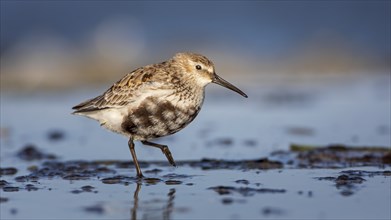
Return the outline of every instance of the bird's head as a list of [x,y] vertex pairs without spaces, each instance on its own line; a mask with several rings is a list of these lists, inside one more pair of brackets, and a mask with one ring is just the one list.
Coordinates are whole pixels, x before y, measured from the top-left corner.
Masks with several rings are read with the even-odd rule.
[[184,68],[184,72],[188,77],[192,79],[200,86],[204,87],[210,83],[215,83],[227,88],[238,93],[244,97],[249,97],[245,93],[238,88],[222,78],[216,74],[215,69],[213,62],[206,57],[202,55],[194,53],[190,53],[186,52],[187,53],[178,53],[173,57],[173,61],[178,63]]

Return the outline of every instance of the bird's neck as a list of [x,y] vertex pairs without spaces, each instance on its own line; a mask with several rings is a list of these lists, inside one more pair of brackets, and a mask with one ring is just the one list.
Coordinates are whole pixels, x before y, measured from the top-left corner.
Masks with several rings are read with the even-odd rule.
[[177,106],[181,106],[186,108],[195,107],[199,107],[202,105],[204,98],[204,90],[205,89],[192,86],[186,83],[180,83],[175,85],[175,93],[169,96],[170,101],[175,105]]

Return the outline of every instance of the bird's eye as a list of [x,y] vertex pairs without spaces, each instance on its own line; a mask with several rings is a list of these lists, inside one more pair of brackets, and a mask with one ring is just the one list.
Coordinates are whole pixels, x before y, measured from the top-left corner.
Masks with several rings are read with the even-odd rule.
[[200,65],[196,65],[196,69],[199,70],[203,69],[202,68]]

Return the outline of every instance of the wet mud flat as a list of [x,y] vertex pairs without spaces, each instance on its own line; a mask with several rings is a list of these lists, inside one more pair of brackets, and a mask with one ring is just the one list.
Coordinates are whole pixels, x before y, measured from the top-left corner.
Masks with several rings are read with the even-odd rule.
[[135,177],[133,162],[120,160],[60,160],[58,156],[46,153],[34,145],[28,145],[12,155],[18,166],[1,166],[0,171],[0,189],[1,219],[59,218],[68,219],[74,218],[103,219],[183,219],[206,218],[235,219],[258,218],[357,218],[386,219],[390,217],[391,152],[390,148],[372,147],[350,147],[342,145],[322,146],[314,146],[293,144],[288,151],[277,151],[266,157],[250,160],[228,160],[210,159],[177,161],[178,168],[171,167],[166,161],[141,161],[140,165],[144,172],[145,178],[141,179]]
[[57,94],[1,95],[0,140],[0,219],[263,219],[390,219],[391,196],[390,157],[390,85],[389,74],[377,77],[372,75],[319,83],[282,83],[257,85],[246,89],[251,99],[243,100],[228,93],[210,91],[199,116],[184,130],[159,142],[169,145],[178,167],[171,167],[159,150],[140,146],[136,143],[137,152],[145,178],[138,180],[126,144],[127,140],[104,130],[93,121],[75,117],[70,114],[70,106],[101,91],[79,91]]

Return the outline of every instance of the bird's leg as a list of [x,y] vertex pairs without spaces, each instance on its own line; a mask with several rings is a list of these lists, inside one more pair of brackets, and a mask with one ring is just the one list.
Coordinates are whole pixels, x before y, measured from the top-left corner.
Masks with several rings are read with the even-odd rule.
[[176,167],[176,164],[169,149],[167,145],[163,145],[154,143],[147,141],[140,141],[145,145],[146,145],[158,148],[162,150],[162,151],[165,155],[167,159],[172,166]]
[[136,170],[137,174],[137,177],[142,178],[143,176],[138,162],[135,150],[135,146],[133,141],[131,137],[128,142],[129,149],[131,153],[133,160]]

